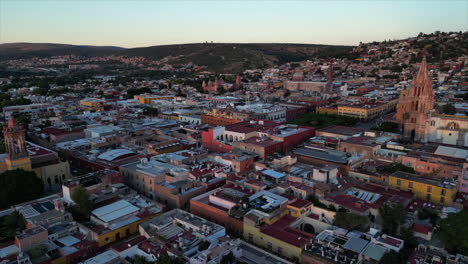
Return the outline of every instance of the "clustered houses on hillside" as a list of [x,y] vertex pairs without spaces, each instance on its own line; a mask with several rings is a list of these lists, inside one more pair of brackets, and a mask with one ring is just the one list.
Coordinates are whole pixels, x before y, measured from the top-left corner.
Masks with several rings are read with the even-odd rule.
[[[86,58],[77,56],[10,60],[5,65],[16,70],[38,69],[30,75],[51,82],[45,94],[31,79],[1,78],[0,83],[20,85],[6,90],[11,102],[25,102],[3,107],[3,139],[5,153],[0,155],[0,175],[34,172],[36,184],[43,183],[44,191],[24,200],[9,199],[20,189],[10,193],[0,214],[0,264],[27,263],[53,264],[70,263],[102,264],[113,263],[140,263],[166,260],[194,264],[232,263],[232,259],[251,264],[269,263],[379,263],[397,254],[410,263],[467,263],[466,246],[455,233],[449,237],[459,246],[455,246],[442,235],[448,229],[443,223],[463,215],[468,206],[468,151],[467,54],[457,54],[459,40],[467,40],[467,33],[436,33],[403,40],[361,44],[346,58],[319,58],[224,74],[211,73],[203,66],[175,63],[175,57],[152,60],[147,58],[112,56]],[[74,81],[57,83],[41,70],[47,64],[50,68],[66,65],[64,74]],[[455,49],[437,61],[430,49],[422,57],[422,48],[435,45]],[[153,75],[135,78],[124,69],[138,69]],[[114,74],[104,75],[99,70],[104,63]],[[85,78],[75,79],[82,71],[96,73]],[[32,188],[25,179],[18,188]],[[116,66],[120,71],[112,71],[110,65]]]

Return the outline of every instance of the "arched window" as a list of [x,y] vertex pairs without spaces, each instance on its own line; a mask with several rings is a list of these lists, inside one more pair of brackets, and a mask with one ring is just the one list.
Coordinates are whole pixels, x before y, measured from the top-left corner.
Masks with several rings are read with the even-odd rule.
[[454,130],[459,128],[459,125],[458,124],[454,122],[450,122],[447,126],[448,129]]

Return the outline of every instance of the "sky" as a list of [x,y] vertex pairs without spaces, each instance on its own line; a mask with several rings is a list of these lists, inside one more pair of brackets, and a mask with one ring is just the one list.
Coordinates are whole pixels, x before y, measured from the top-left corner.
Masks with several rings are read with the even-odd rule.
[[0,0],[0,43],[20,42],[57,43],[85,45],[108,45],[126,47],[139,47],[168,44],[197,43],[205,41],[239,43],[294,43],[356,45],[360,42],[381,41],[387,39],[400,39],[415,36],[420,32],[429,33],[436,31],[468,31],[468,0],[391,0],[363,0],[359,1],[347,0],[310,1],[254,0],[131,0]]

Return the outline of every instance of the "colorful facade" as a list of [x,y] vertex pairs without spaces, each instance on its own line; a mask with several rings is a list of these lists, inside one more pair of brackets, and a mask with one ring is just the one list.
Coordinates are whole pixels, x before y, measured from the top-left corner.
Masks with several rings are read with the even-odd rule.
[[423,178],[415,174],[407,173],[399,171],[389,176],[388,185],[392,188],[399,189],[405,191],[410,191],[414,193],[417,198],[439,204],[447,205],[451,205],[454,197],[457,191],[457,186],[454,184],[440,180],[436,180]]

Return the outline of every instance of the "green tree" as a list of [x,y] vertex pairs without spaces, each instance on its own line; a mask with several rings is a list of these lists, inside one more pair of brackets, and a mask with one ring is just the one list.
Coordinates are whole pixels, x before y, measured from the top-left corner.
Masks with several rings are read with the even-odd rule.
[[205,240],[201,242],[198,247],[198,250],[201,251],[208,249],[208,247],[209,247],[211,243],[208,241]]
[[223,256],[220,261],[220,264],[235,264],[236,262],[236,258],[232,252],[231,252],[228,254]]
[[410,173],[415,173],[414,169],[405,165],[401,163],[391,163],[393,164],[379,166],[377,169],[379,172],[383,172],[392,173],[399,171]]
[[145,257],[137,255],[135,258],[134,264],[151,264],[155,262],[152,262],[148,261]]
[[36,259],[44,255],[48,252],[48,246],[44,244],[40,244],[32,248],[29,252],[29,254],[32,259]]
[[436,225],[438,218],[438,211],[434,209],[430,208],[419,208],[417,212],[418,218],[422,220],[429,219],[432,225]]
[[19,123],[26,129],[31,122],[31,117],[29,115],[23,114],[17,114],[15,115],[14,116],[15,120]]
[[143,114],[146,115],[153,116],[157,116],[159,112],[157,108],[149,107],[145,107],[143,110]]
[[50,86],[48,80],[44,79],[42,79],[37,82],[37,86],[42,89],[46,89],[46,90],[50,88]]
[[32,93],[34,95],[39,95],[43,96],[47,95],[47,92],[48,90],[44,88],[36,88],[38,89],[34,89]]
[[33,171],[26,171],[22,169],[17,169],[15,170],[9,170],[4,172],[0,174],[0,208],[3,208],[20,203],[36,199],[40,197],[43,191],[43,184],[42,182]]
[[451,253],[460,253],[464,255],[468,255],[468,210],[463,210],[458,213],[454,213],[448,214],[448,217],[440,221],[439,228],[438,236],[445,244],[446,249]]
[[404,260],[402,255],[392,250],[393,251],[388,252],[384,254],[380,261],[380,264],[402,264],[406,263]]
[[72,199],[75,203],[72,207],[72,212],[74,217],[78,219],[88,219],[90,214],[94,207],[94,203],[89,199],[89,195],[87,191],[84,187],[80,186],[74,190],[74,191],[71,197]]
[[442,106],[442,110],[443,114],[452,115],[456,114],[457,113],[456,108],[452,105],[454,104],[446,104]]
[[393,122],[383,122],[380,124],[372,127],[371,130],[378,131],[382,131],[387,132],[394,133],[398,132],[398,124]]
[[18,231],[24,230],[26,226],[26,221],[22,214],[17,211],[15,211],[10,214],[2,217],[0,217],[0,241],[3,239],[13,239]]
[[156,264],[183,264],[184,262],[180,259],[175,257],[171,257],[167,255],[163,255],[159,257],[155,263]]
[[338,211],[335,216],[333,225],[350,230],[361,229],[365,228],[368,225],[369,221],[368,217],[348,212],[340,211]]
[[379,212],[382,218],[382,228],[383,232],[392,236],[396,235],[400,226],[404,222],[406,215],[406,211],[404,207],[400,204],[394,203],[389,203],[389,202],[384,204],[379,208]]

